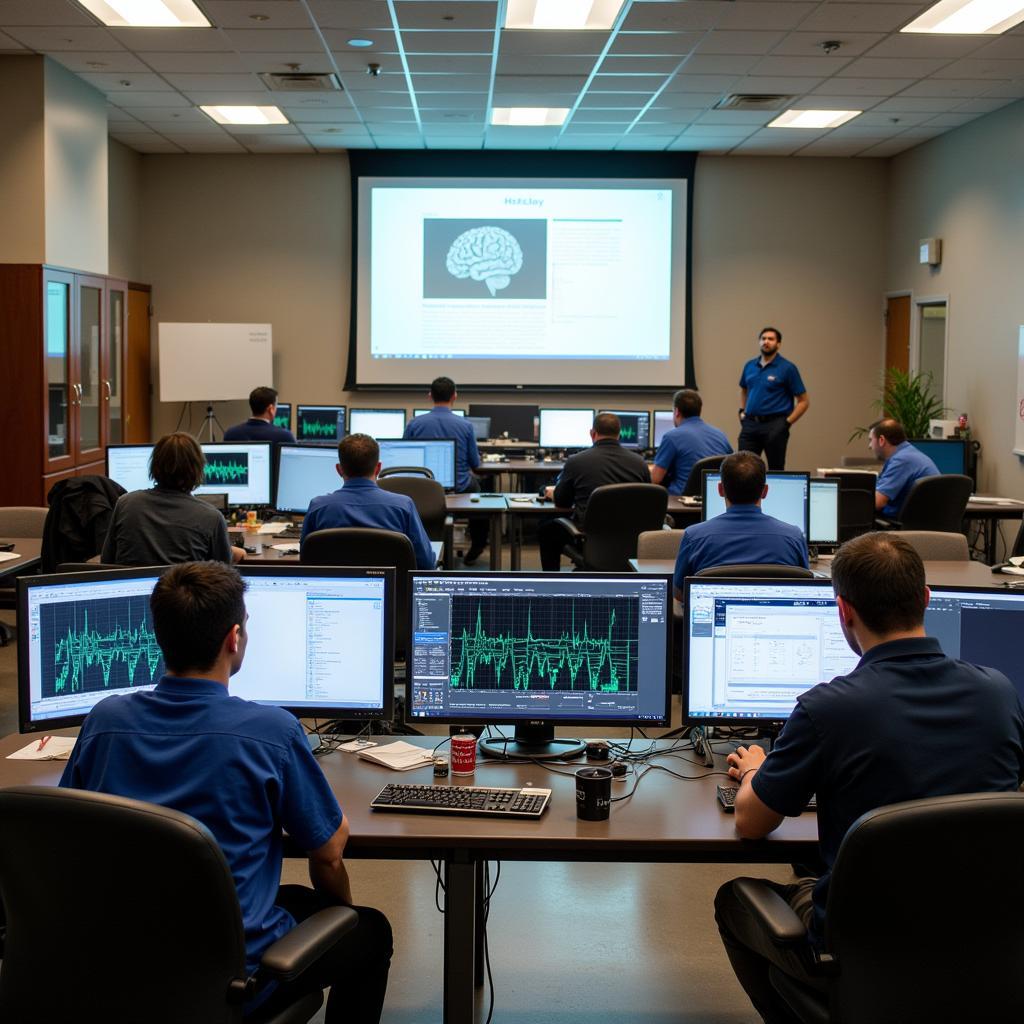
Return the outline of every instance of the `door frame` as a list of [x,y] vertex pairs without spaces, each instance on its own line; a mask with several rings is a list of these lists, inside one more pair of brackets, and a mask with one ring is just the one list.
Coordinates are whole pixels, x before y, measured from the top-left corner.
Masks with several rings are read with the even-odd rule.
[[934,295],[912,296],[911,307],[911,327],[910,368],[913,373],[918,372],[920,365],[920,347],[921,307],[943,303],[946,309],[944,332],[943,394],[939,396],[943,406],[948,406],[947,396],[949,376],[949,338],[950,302],[948,293]]

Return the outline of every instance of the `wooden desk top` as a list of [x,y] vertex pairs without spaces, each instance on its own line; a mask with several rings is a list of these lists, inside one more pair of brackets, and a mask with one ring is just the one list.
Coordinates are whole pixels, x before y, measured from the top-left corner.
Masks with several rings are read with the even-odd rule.
[[2,542],[14,544],[14,548],[10,553],[18,556],[17,558],[0,561],[0,578],[14,577],[35,569],[39,565],[42,542],[41,538],[22,538],[6,536],[0,538]]

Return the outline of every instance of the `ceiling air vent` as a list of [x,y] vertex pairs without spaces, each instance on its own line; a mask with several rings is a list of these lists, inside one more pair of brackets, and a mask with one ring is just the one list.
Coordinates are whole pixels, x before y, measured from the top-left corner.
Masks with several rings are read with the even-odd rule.
[[731,94],[716,103],[714,109],[742,110],[753,111],[772,111],[786,108],[796,97],[792,95],[770,94]]
[[329,73],[305,73],[299,72],[277,73],[266,72],[258,76],[271,91],[286,92],[341,91],[341,85],[336,75]]

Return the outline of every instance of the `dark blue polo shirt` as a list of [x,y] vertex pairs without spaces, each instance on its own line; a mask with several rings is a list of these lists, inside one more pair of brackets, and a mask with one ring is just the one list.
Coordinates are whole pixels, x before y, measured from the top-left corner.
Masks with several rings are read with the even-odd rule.
[[295,435],[286,428],[276,426],[261,418],[251,418],[243,423],[232,426],[225,431],[223,441],[228,442],[252,442],[295,443]]
[[726,435],[718,429],[706,423],[698,415],[683,419],[680,425],[665,433],[654,459],[654,465],[666,470],[665,484],[670,494],[682,494],[694,464],[702,458],[733,453],[733,449]]
[[910,489],[917,480],[929,476],[939,475],[939,471],[932,459],[912,445],[908,440],[895,447],[892,455],[884,463],[876,482],[876,490],[886,496],[889,500],[882,510],[883,516],[894,518],[898,517]]
[[686,528],[678,552],[674,575],[674,587],[681,591],[685,578],[711,566],[746,564],[780,564],[808,568],[808,552],[806,540],[800,529],[767,515],[756,505],[731,505],[721,514],[709,520]]
[[457,416],[446,406],[435,406],[428,412],[416,417],[407,424],[403,436],[407,439],[438,439],[455,438],[456,477],[455,490],[461,494],[473,489],[472,469],[478,468],[481,462],[473,427],[461,417]]
[[296,925],[292,915],[274,903],[279,886],[283,850],[282,829],[309,852],[323,846],[340,827],[343,812],[309,749],[301,724],[290,713],[230,696],[227,688],[216,681],[163,676],[153,690],[109,697],[100,702],[87,717],[59,785],[138,799],[169,807],[197,818],[211,831],[224,853],[235,881],[245,933],[247,971],[254,970],[266,948]]
[[865,812],[891,803],[952,794],[1014,791],[1024,776],[1024,710],[1013,686],[1001,672],[945,657],[936,639],[924,637],[887,642],[871,649],[852,672],[804,692],[762,768],[750,779],[757,796],[776,813],[798,816],[811,795],[816,793],[820,853],[828,868],[815,886],[812,938],[822,941],[829,876],[843,838],[852,824]]
[[777,354],[769,364],[762,366],[760,355],[744,364],[739,383],[747,392],[745,411],[748,415],[762,416],[788,414],[793,410],[795,397],[807,391],[795,364]]

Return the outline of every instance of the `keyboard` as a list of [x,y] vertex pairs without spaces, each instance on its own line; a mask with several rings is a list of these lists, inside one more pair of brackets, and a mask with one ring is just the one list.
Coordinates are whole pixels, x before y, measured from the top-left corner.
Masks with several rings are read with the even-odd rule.
[[[738,790],[738,787],[718,784],[717,789],[717,799],[725,811],[731,813],[735,811],[735,801]],[[805,808],[807,810],[816,810],[816,796],[812,795]]]
[[546,808],[550,800],[551,790],[533,787],[523,788],[500,788],[454,785],[387,784],[369,804],[374,810],[538,819]]

